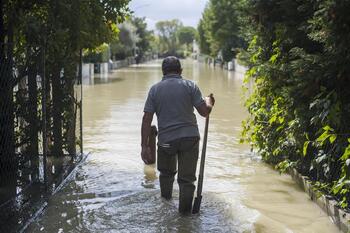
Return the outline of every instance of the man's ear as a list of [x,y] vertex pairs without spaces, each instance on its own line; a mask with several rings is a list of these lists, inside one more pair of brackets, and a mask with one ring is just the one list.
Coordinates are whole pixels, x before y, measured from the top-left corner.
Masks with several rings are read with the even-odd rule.
[[181,67],[180,70],[179,74],[181,75],[183,70]]

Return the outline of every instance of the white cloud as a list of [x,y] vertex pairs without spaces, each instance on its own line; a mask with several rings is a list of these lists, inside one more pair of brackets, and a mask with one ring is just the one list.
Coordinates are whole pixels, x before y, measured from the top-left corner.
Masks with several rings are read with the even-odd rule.
[[154,29],[154,26],[157,21],[164,20],[174,19],[176,18],[182,21],[184,25],[192,26],[196,27],[198,23],[205,6],[208,0],[132,0],[129,6],[136,16],[141,17],[146,17],[148,25],[150,29]]

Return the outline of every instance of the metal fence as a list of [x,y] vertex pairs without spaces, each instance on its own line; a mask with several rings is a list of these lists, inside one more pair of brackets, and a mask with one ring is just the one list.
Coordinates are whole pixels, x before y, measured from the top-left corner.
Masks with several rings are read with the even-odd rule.
[[8,56],[0,56],[0,211],[0,232],[16,232],[23,228],[36,211],[42,207],[46,201],[83,157],[82,122],[82,110],[81,59],[76,65],[76,70],[73,76],[61,68],[58,76],[52,76],[48,70],[45,49],[43,48],[31,52],[32,59],[16,60]]

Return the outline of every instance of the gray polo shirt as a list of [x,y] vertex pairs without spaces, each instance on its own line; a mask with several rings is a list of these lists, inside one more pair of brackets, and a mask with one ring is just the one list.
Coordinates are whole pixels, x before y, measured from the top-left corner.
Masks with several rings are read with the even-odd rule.
[[156,113],[158,120],[158,139],[159,143],[167,143],[178,138],[199,136],[198,126],[194,112],[194,107],[197,107],[204,103],[201,92],[195,83],[191,81],[183,79],[180,75],[167,75],[159,82],[151,87],[144,108],[144,112]]

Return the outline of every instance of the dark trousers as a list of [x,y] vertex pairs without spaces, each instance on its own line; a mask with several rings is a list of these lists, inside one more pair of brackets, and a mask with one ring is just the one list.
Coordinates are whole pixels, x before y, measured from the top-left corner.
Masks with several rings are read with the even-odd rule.
[[190,213],[192,208],[192,204],[195,187],[194,183],[196,179],[196,169],[199,151],[199,137],[189,137],[187,138],[181,138],[165,144],[158,144],[157,167],[160,173],[159,180],[160,180],[161,196],[167,199],[171,199],[172,194],[174,178],[178,170],[178,182],[180,191],[179,204],[179,211],[182,213]]

